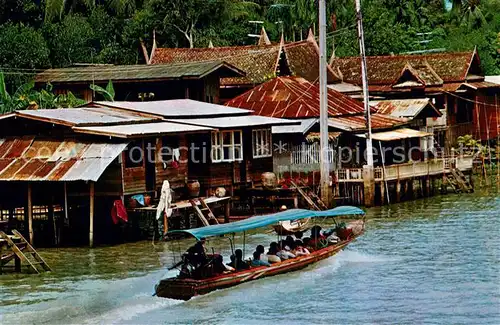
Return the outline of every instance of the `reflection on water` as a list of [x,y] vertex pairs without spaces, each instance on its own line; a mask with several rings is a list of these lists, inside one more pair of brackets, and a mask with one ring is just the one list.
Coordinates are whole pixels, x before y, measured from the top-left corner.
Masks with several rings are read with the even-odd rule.
[[[175,261],[173,252],[185,250],[191,241],[163,243],[142,242],[110,247],[47,249],[41,252],[56,272],[39,275],[0,275],[0,323],[84,323],[91,324],[100,323],[161,324],[203,322],[218,323],[325,323],[374,323],[378,324],[403,323],[467,323],[500,324],[500,311],[500,198],[496,192],[490,191],[467,195],[450,195],[369,210],[367,233],[341,253],[302,271],[246,283],[234,288],[217,291],[185,302],[153,297],[154,286],[158,280],[174,273],[165,271]],[[246,238],[250,246],[245,253],[248,257],[256,244],[267,243],[276,238],[270,231],[262,231]],[[230,252],[228,239],[216,239],[209,244],[227,256]],[[242,237],[235,236],[236,247],[242,245]]]

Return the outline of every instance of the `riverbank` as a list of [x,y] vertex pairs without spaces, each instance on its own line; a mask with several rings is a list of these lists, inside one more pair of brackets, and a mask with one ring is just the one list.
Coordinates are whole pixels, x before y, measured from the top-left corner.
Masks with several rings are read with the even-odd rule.
[[[56,272],[40,275],[9,274],[0,276],[0,323],[44,324],[71,323],[140,323],[159,324],[200,322],[223,323],[321,323],[375,323],[379,324],[402,323],[469,323],[500,324],[500,218],[500,197],[496,189],[477,189],[475,193],[458,195],[451,194],[367,210],[368,225],[366,234],[338,255],[303,271],[257,281],[183,302],[151,297],[155,283],[166,274],[165,267],[173,262],[173,250],[182,250],[187,243],[161,243],[153,246],[151,242],[130,243],[113,247],[45,249],[41,252]],[[251,237],[251,244],[269,242],[274,236],[264,231]]]

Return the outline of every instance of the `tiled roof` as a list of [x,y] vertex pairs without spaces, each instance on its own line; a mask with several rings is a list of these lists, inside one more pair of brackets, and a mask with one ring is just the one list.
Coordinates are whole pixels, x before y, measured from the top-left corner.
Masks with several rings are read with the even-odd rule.
[[58,83],[62,82],[89,83],[95,81],[106,81],[111,80],[115,81],[128,80],[174,79],[185,78],[201,78],[217,70],[223,76],[229,77],[242,76],[246,74],[228,63],[217,60],[212,61],[151,65],[96,65],[51,69],[46,70],[36,75],[35,82],[45,82]]
[[[284,49],[286,61],[292,75],[305,78],[307,81],[316,82],[319,77],[319,48],[315,41],[307,40],[298,42],[285,44]],[[328,82],[332,83],[339,80],[339,78],[330,67],[328,67],[327,74]]]
[[[319,100],[319,86],[299,77],[277,77],[248,91],[224,104],[228,106],[253,110],[256,115],[284,118],[302,118],[319,117],[320,113]],[[364,108],[362,103],[332,89],[328,89],[328,108],[329,116],[337,116],[359,114],[364,112]]]
[[[434,74],[434,73],[445,82],[459,82],[465,80],[471,64],[474,60],[479,60],[475,51],[471,52],[462,52],[419,55],[372,56],[367,58],[368,77],[370,85],[385,85],[394,83],[398,78],[407,64],[409,64],[417,70],[422,79],[435,83],[439,81]],[[357,84],[361,84],[361,78],[360,57],[333,58],[331,66],[334,70],[340,69],[344,81]]]
[[[310,81],[314,81],[318,78],[319,64],[319,56],[316,42],[312,39],[306,40],[297,42],[266,45],[234,46],[209,48],[157,48],[153,55],[152,64],[190,62],[199,62],[207,60],[222,60],[231,64],[246,73],[246,77],[228,78],[224,78],[220,81],[222,85],[253,85],[263,83],[276,75],[280,59],[285,58],[286,64],[292,75],[304,77]],[[334,74],[333,70],[328,69],[328,80],[332,82],[340,78]]]
[[235,84],[258,84],[270,78],[274,75],[278,61],[278,55],[280,51],[280,45],[268,45],[258,46],[253,45],[249,46],[220,47],[210,48],[157,48],[154,53],[152,61],[152,65],[164,63],[175,63],[198,62],[209,60],[223,60],[235,66],[239,69],[246,72],[246,76],[237,78],[224,78],[221,82],[226,85]]

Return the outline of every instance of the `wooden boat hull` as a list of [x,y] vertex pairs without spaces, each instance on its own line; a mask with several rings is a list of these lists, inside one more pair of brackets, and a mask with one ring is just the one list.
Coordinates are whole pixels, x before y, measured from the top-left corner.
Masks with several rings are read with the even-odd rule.
[[251,281],[266,277],[277,275],[302,269],[321,260],[325,259],[337,253],[362,234],[362,230],[357,235],[333,245],[315,251],[308,255],[299,257],[274,264],[268,267],[267,266],[255,267],[248,270],[226,274],[211,278],[199,280],[189,279],[170,278],[161,280],[155,289],[157,296],[167,298],[182,300],[188,300],[195,296],[205,294],[215,290],[235,286],[242,283]]

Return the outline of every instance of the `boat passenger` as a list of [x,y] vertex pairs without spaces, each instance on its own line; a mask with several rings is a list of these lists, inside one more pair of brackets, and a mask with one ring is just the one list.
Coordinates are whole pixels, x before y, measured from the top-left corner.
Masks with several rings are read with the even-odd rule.
[[294,242],[294,240],[292,236],[287,236],[285,240],[285,244],[291,248],[291,247]]
[[303,247],[307,249],[307,250],[311,252],[312,251],[314,251],[314,247],[312,246],[310,242],[311,242],[311,238],[309,237],[304,237],[302,241],[303,245]]
[[190,264],[191,264],[195,267],[197,267],[205,264],[208,260],[205,247],[204,245],[205,243],[205,238],[202,238],[187,250],[186,256]]
[[231,272],[235,270],[236,269],[232,267],[224,264],[222,255],[216,255],[213,261],[213,271],[214,275],[217,275],[226,273]]
[[296,240],[294,243],[294,250],[291,251],[297,256],[301,256],[308,255],[310,254],[310,251],[306,248],[303,246],[303,242],[300,240]]
[[298,239],[302,239],[303,235],[303,232],[302,231],[298,231],[294,233],[294,234],[297,240]]
[[288,245],[287,246],[285,241],[280,241],[278,247],[278,252],[275,254],[282,260],[286,260],[291,258],[295,258],[296,256],[291,252],[291,248]]
[[277,254],[279,251],[278,245],[276,242],[272,242],[270,245],[267,255],[268,262],[271,263],[277,263],[281,262],[281,258],[277,256]]
[[320,248],[324,248],[328,243],[325,236],[321,233],[322,228],[320,226],[316,225],[311,228],[311,240],[309,244],[310,246],[315,248],[316,249]]
[[271,261],[269,261],[268,255],[265,254],[265,249],[263,245],[259,245],[256,247],[256,251],[260,253],[260,260],[270,263],[275,263]]
[[264,266],[270,266],[271,264],[267,262],[260,260],[260,255],[262,255],[258,252],[256,250],[253,254],[253,259],[251,263],[251,265],[255,267]]
[[243,259],[243,253],[241,249],[236,249],[235,252],[234,259],[234,263],[231,265],[230,263],[229,265],[237,270],[245,270],[250,268],[250,267]]

